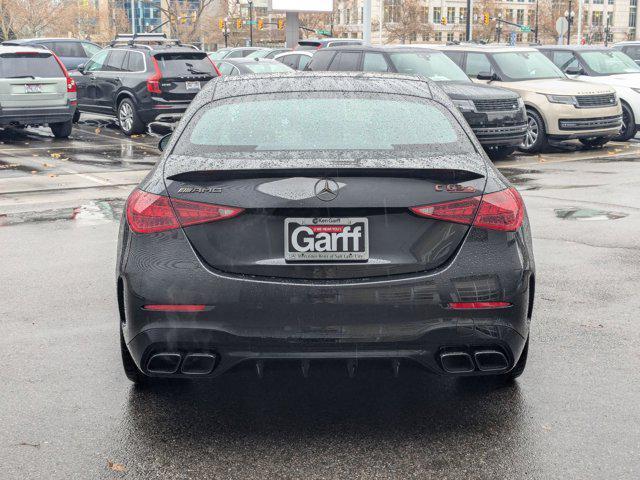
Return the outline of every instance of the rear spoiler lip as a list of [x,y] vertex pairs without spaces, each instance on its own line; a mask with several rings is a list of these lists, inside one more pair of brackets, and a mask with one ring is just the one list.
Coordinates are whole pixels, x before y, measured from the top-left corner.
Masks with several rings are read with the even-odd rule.
[[409,158],[390,158],[342,160],[334,159],[316,159],[294,158],[278,159],[259,157],[238,158],[214,159],[206,157],[199,157],[171,154],[163,161],[164,179],[170,179],[181,174],[212,171],[243,172],[293,171],[312,171],[324,170],[339,171],[346,175],[349,170],[408,171],[428,170],[457,171],[466,174],[474,174],[479,177],[488,177],[487,166],[483,157],[479,153],[472,154]]

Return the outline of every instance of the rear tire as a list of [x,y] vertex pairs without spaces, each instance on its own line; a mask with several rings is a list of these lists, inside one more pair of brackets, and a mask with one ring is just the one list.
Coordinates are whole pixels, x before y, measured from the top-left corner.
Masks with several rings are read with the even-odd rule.
[[491,160],[501,160],[512,154],[516,149],[516,147],[506,146],[496,146],[494,147],[490,147],[485,150],[487,154]]
[[524,142],[517,148],[526,153],[537,153],[543,151],[548,145],[548,139],[543,119],[537,112],[531,109],[527,109],[527,129]]
[[600,147],[604,145],[610,141],[612,139],[609,137],[588,137],[590,138],[585,138],[579,139],[580,143],[581,143],[587,147],[595,148],[596,147]]
[[139,370],[132,357],[124,340],[124,336],[120,328],[120,343],[122,362],[125,374],[130,381],[137,385],[150,384],[151,378],[145,375]]
[[633,112],[630,107],[626,104],[622,102],[622,120],[623,124],[619,134],[611,139],[617,141],[627,141],[634,137],[635,137],[637,131],[635,118]]
[[74,113],[73,120],[72,120],[74,124],[79,122],[81,116],[81,112],[80,111],[76,109],[76,110]]
[[132,100],[128,98],[124,98],[118,105],[117,114],[120,128],[125,135],[130,136],[136,134],[144,133],[146,127],[144,123],[140,118],[135,105]]
[[54,123],[48,124],[55,138],[68,138],[72,132],[73,124],[73,120],[69,120],[65,122]]

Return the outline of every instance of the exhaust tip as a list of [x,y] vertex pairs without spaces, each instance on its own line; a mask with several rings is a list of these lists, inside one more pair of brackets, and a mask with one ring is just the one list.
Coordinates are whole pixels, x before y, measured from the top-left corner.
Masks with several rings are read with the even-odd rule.
[[147,371],[151,373],[166,374],[172,374],[177,371],[181,360],[181,355],[177,353],[158,353],[151,356],[147,364]]
[[443,369],[448,373],[468,373],[473,372],[475,368],[471,357],[468,353],[459,351],[452,351],[448,352],[444,352],[440,354],[440,358]]
[[509,363],[505,355],[501,351],[495,350],[479,350],[474,353],[475,361],[480,371],[486,372],[499,371],[507,369],[509,365]]
[[211,373],[215,365],[216,356],[212,354],[200,353],[192,353],[186,355],[181,368],[181,373],[192,375],[205,375]]

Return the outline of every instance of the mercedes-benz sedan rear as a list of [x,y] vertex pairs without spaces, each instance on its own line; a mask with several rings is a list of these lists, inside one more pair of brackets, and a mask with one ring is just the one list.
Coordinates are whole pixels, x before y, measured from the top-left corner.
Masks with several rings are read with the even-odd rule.
[[160,161],[128,199],[120,233],[117,278],[123,363],[128,377],[138,383],[154,377],[215,377],[241,363],[253,363],[260,375],[271,361],[296,361],[306,375],[329,359],[344,361],[350,374],[355,374],[358,362],[386,361],[396,374],[403,362],[415,362],[436,373],[450,375],[500,375],[510,379],[522,373],[526,360],[535,272],[528,221],[520,195],[491,165],[461,114],[437,84],[417,77],[381,74],[295,73],[213,79],[194,100],[171,138]]

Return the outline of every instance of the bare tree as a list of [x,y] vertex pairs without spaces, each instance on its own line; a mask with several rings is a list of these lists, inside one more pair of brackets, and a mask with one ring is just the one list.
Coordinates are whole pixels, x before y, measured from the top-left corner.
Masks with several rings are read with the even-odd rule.
[[160,10],[169,21],[171,36],[186,42],[195,42],[200,40],[203,35],[201,27],[204,14],[208,7],[212,4],[213,0],[202,0],[199,2],[192,2],[189,0],[168,0],[161,3]]
[[387,31],[387,38],[388,42],[393,42],[398,41],[403,44],[415,37],[419,33],[424,34],[430,27],[429,23],[424,23],[423,4],[422,0],[397,0],[386,6],[386,17],[390,20],[384,25]]

